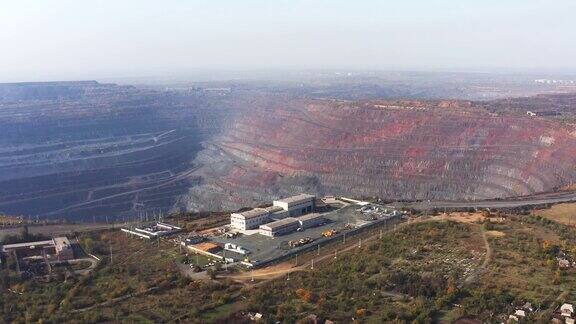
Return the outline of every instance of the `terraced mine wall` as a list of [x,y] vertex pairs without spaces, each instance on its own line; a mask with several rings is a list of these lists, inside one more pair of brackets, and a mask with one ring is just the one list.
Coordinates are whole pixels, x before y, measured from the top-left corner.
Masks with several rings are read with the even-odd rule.
[[183,96],[125,86],[102,84],[95,82],[66,82],[62,83],[0,85],[0,124],[4,133],[0,140],[0,211],[6,214],[102,221],[170,211],[179,199],[198,179],[190,174],[199,166],[191,162],[202,148],[202,142],[221,129],[221,125],[226,119],[226,112],[204,97],[195,95]]
[[447,200],[503,198],[549,191],[571,184],[576,177],[576,138],[573,126],[541,118],[495,114],[469,102],[422,101],[380,101],[350,102],[323,100],[310,101],[291,101],[254,112],[237,119],[233,126],[215,140],[212,147],[200,154],[198,159],[211,162],[211,169],[205,172],[203,187],[192,188],[189,195],[191,208],[202,207],[193,205],[197,201],[222,199],[224,207],[253,204],[260,200],[302,191],[322,194],[364,196],[377,196],[386,199],[433,200]]
[[330,99],[310,99],[308,94],[296,95],[289,91],[251,89],[247,87],[205,91],[197,87],[182,91],[155,90],[88,81],[0,85],[0,210],[9,214],[87,220],[138,218],[144,214],[182,210],[227,210],[256,205],[283,196],[304,192],[350,196],[377,196],[387,200],[446,200],[503,198],[554,190],[572,184],[576,176],[576,131],[573,125],[556,117],[526,116],[523,106],[545,111],[547,105],[567,118],[576,108],[572,95],[560,95],[495,102],[390,100],[350,101]]

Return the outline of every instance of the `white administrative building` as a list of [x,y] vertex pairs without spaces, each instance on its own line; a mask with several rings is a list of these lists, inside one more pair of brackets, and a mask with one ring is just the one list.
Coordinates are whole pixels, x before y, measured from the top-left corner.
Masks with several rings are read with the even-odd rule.
[[280,220],[289,217],[299,216],[314,211],[315,207],[315,195],[301,194],[294,196],[274,201],[273,202],[273,206],[264,208],[257,208],[242,212],[232,213],[230,223],[233,228],[240,230],[250,230],[259,228],[260,225],[268,223],[275,220]]
[[269,220],[270,214],[266,209],[261,208],[258,208],[247,211],[238,213],[231,213],[231,226],[237,229],[244,230],[249,230],[258,228],[261,224],[265,223]]

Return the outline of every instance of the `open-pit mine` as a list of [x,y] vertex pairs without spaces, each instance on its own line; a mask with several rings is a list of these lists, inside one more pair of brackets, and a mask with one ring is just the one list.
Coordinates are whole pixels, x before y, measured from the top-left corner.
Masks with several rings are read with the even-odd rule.
[[552,191],[568,187],[576,180],[576,128],[571,114],[576,104],[575,95],[560,94],[518,99],[502,99],[491,101],[388,99],[353,100],[333,99],[278,89],[261,89],[255,86],[197,87],[175,90],[114,85],[95,82],[0,84],[0,211],[7,214],[90,220],[106,217],[137,217],[147,212],[164,212],[177,210],[234,209],[298,192],[309,192],[321,195],[373,196],[391,200],[450,200],[504,198]]

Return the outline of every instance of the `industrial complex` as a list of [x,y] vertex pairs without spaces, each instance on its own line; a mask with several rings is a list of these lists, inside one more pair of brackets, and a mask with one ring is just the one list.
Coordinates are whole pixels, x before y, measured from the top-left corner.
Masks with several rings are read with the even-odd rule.
[[[279,200],[273,201],[272,206],[265,208],[256,208],[248,211],[237,213],[232,213],[230,225],[234,228],[243,231],[258,228],[262,229],[261,234],[269,236],[273,231],[269,228],[279,226],[283,228],[290,228],[289,223],[299,222],[296,220],[286,221],[275,224],[273,224],[288,217],[293,217],[312,212],[315,208],[316,196],[307,194],[302,194]],[[260,225],[270,223],[266,227]]]
[[319,199],[315,195],[305,194],[297,195],[273,201],[271,206],[254,208],[249,210],[232,213],[230,217],[230,223],[202,236],[194,235],[181,241],[182,245],[187,247],[192,252],[206,255],[224,262],[237,262],[248,267],[261,267],[281,260],[311,248],[316,248],[333,240],[350,235],[379,224],[388,222],[392,223],[399,219],[403,214],[392,208],[355,200],[342,198],[326,197]]
[[124,233],[146,239],[160,239],[172,236],[171,240],[194,254],[201,255],[220,262],[235,263],[251,268],[265,266],[313,248],[317,248],[334,240],[351,235],[379,224],[394,223],[403,215],[394,208],[346,198],[325,197],[320,199],[311,194],[301,194],[273,201],[269,205],[231,213],[229,224],[208,229],[201,232],[183,232],[181,227],[161,222],[129,228],[121,228]]
[[50,240],[3,245],[2,250],[3,254],[13,254],[17,259],[40,258],[45,258],[50,261],[62,261],[69,260],[74,258],[74,254],[71,243],[67,237],[57,237]]
[[54,273],[64,272],[70,275],[85,275],[92,271],[100,260],[98,257],[86,253],[79,245],[77,240],[71,240],[67,237],[53,237],[55,238],[38,241],[23,242],[3,245],[0,250],[0,264],[4,263],[13,265],[13,269],[23,278],[46,278]]
[[183,229],[177,226],[160,222],[154,224],[131,228],[121,228],[121,231],[133,235],[143,238],[148,239],[153,239],[174,234],[179,232]]

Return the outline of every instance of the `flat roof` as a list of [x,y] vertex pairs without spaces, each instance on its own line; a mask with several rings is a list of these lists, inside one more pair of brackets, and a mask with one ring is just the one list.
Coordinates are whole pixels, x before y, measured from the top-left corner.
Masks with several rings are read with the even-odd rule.
[[313,220],[314,219],[323,218],[323,215],[316,213],[311,213],[313,214],[309,214],[302,216],[298,217],[297,219],[301,221]]
[[297,195],[285,198],[279,200],[275,200],[278,202],[282,202],[290,204],[299,202],[311,200],[315,198],[315,196],[314,195],[306,194],[301,194]]
[[181,230],[182,228],[178,226],[162,222],[158,222],[157,221],[156,226],[161,227],[165,227],[170,229],[171,230]]
[[268,212],[272,213],[280,211],[285,211],[282,207],[276,206],[270,206],[265,208]]
[[70,246],[70,242],[68,238],[66,237],[58,237],[53,239],[55,245],[57,249],[57,250],[61,250],[62,248],[66,246]]
[[3,246],[3,250],[10,249],[18,248],[29,247],[40,245],[54,245],[54,241],[52,240],[46,240],[44,241],[26,242],[22,243],[8,244]]
[[262,228],[266,230],[270,230],[272,231],[278,228],[280,228],[284,226],[289,225],[293,223],[298,223],[297,219],[292,217],[288,217],[283,219],[269,223],[260,226],[260,228]]
[[233,213],[234,215],[238,215],[242,217],[244,217],[244,219],[249,219],[261,216],[269,213],[270,212],[265,209],[261,208],[256,208],[251,210],[239,213]]

